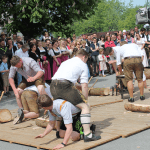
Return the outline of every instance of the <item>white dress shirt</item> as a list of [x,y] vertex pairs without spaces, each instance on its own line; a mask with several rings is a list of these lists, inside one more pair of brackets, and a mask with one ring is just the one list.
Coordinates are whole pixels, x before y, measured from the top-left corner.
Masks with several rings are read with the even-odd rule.
[[83,62],[80,58],[76,57],[69,59],[62,63],[61,64],[57,71],[53,77],[52,80],[58,79],[59,80],[68,80],[73,83],[76,83],[79,77],[80,79],[80,83],[88,83],[88,71],[87,64]]
[[[25,90],[30,90],[34,91],[38,93],[38,95],[40,95],[38,90],[36,86],[35,85],[31,85],[33,86],[30,86],[24,89]],[[46,82],[45,84],[45,88],[46,86],[45,91],[51,99],[52,98],[53,98],[50,91],[50,87]]]
[[[120,65],[121,63],[121,57],[125,58],[126,57],[142,57],[141,53],[142,55],[142,53],[140,48],[137,44],[133,43],[129,44],[126,44],[124,45],[119,48],[118,49],[116,52],[117,52],[116,55],[117,65]],[[115,54],[115,50],[114,52]]]
[[13,78],[14,79],[16,72],[17,72],[23,76],[27,79],[30,77],[28,76],[33,77],[37,74],[37,72],[41,71],[44,72],[44,70],[42,70],[35,60],[29,57],[23,57],[21,58],[23,63],[23,68],[18,68],[14,66],[12,66],[10,67],[9,78]]
[[[63,101],[65,100],[62,99],[57,99],[53,101],[53,107],[52,111],[55,115],[56,114],[57,117],[62,117],[64,122],[64,124],[68,124],[73,123],[73,119],[72,119],[75,115],[76,114],[80,112],[81,111],[80,109],[69,102],[67,101],[62,107],[61,112],[60,110],[60,106],[61,106]],[[56,117],[52,115],[50,111],[48,111],[49,116],[49,120],[51,121],[55,121],[56,119]]]
[[23,53],[22,49],[20,49],[16,51],[15,54],[16,55],[20,57],[20,58],[25,57],[29,57],[28,51],[24,52]]

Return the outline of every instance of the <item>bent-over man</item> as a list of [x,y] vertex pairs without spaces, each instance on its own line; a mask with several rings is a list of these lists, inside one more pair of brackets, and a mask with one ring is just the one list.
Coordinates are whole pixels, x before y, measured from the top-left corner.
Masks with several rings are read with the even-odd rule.
[[[142,54],[141,49],[138,47],[139,46],[133,43],[131,44],[126,44],[126,42],[122,42],[121,45],[122,45],[118,51],[117,50],[116,56],[116,60],[118,68],[121,74],[122,74],[121,59],[122,56],[124,60],[123,69],[124,73],[126,82],[127,82],[127,87],[129,92],[130,98],[127,100],[130,102],[134,102],[133,93],[133,88],[134,90],[133,83],[133,71],[135,74],[136,78],[138,82],[138,86],[140,91],[140,98],[141,100],[145,100],[144,92],[143,77],[143,70],[144,68],[142,62]],[[108,55],[113,55],[114,51],[113,48],[106,48],[106,53],[110,54]]]
[[[23,57],[21,58],[17,56],[13,56],[11,60],[11,66],[9,76],[9,82],[13,90],[16,97],[17,103],[19,107],[19,108],[23,108],[22,107],[21,99],[20,98],[21,94],[25,88],[32,85],[36,85],[40,94],[46,94],[44,87],[44,70],[41,69],[35,61],[31,58],[27,57]],[[23,79],[21,83],[19,85],[17,89],[14,83],[14,77],[16,72],[20,73],[23,77]],[[26,47],[27,49],[30,47]]]
[[[88,54],[85,50],[81,49],[77,52],[76,57],[70,59],[62,63],[55,74],[52,79],[50,90],[52,95],[54,99],[55,100],[60,98],[70,102],[71,103],[81,109],[81,114],[80,116],[82,125],[84,129],[84,141],[92,141],[97,140],[101,138],[100,136],[96,136],[90,132],[90,117],[91,119],[90,110],[88,104],[86,104],[86,100],[88,99],[88,69],[86,63],[88,59]],[[78,79],[80,79],[80,81],[82,89],[82,94],[75,86],[75,85]]]

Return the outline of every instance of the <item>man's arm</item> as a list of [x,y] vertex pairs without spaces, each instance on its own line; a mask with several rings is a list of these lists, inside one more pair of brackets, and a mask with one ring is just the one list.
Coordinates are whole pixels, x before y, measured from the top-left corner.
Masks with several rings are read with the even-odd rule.
[[82,91],[83,96],[84,95],[87,100],[88,98],[88,84],[86,83],[81,83]]
[[13,91],[17,90],[15,85],[14,80],[13,78],[9,78],[9,82],[13,90]]
[[72,123],[64,125],[66,126],[66,130],[65,135],[64,137],[63,144],[60,144],[59,144],[55,147],[52,149],[59,149],[64,147],[64,145],[62,145],[65,144],[65,146],[68,142],[70,137],[73,130],[72,127]]
[[122,69],[121,65],[118,65],[118,69],[121,74],[122,74]]
[[33,77],[28,76],[27,82],[33,82],[38,79],[42,77],[44,74],[44,72],[42,71],[38,71],[36,75]]
[[41,134],[35,137],[36,138],[42,138],[52,131],[55,125],[55,122],[57,121],[49,121],[49,122],[43,134]]

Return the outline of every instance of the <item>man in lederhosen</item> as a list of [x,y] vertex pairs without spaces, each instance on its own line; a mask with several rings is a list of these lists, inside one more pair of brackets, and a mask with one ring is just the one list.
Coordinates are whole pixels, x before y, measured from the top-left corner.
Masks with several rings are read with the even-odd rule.
[[[129,92],[130,98],[127,100],[130,102],[134,102],[133,93],[133,71],[135,74],[136,78],[138,82],[138,86],[140,91],[140,98],[141,100],[145,100],[144,92],[143,77],[143,70],[144,68],[142,62],[142,54],[141,49],[137,46],[139,45],[133,44],[135,43],[127,44],[125,41],[120,44],[122,45],[118,51],[117,49],[115,56],[116,54],[116,60],[112,61],[117,63],[117,66],[120,73],[122,74],[121,57],[124,59],[123,70],[125,77],[125,79],[127,83],[127,87]],[[116,51],[112,48],[107,48],[105,53],[110,54],[108,55],[113,55],[115,52]]]
[[[86,63],[86,62],[88,59],[88,54],[85,50],[81,49],[77,52],[76,57],[75,57],[64,62],[61,65],[53,77],[50,90],[54,100],[59,99],[63,99],[70,102],[71,103],[81,109],[81,116],[80,114],[81,121],[84,131],[84,141],[91,141],[100,139],[100,136],[96,136],[90,132],[90,117],[91,119],[90,110],[88,104],[86,104],[86,100],[88,99],[88,69]],[[75,85],[78,79],[80,80],[82,90],[82,94],[75,86]]]

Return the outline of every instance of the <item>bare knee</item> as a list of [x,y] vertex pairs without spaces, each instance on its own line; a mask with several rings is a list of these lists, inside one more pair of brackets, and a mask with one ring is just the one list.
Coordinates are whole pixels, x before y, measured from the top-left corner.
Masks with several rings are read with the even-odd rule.
[[80,139],[80,134],[77,132],[73,131],[73,133],[72,133],[70,138],[71,138],[72,141],[79,141]]
[[88,104],[84,103],[79,103],[81,104],[75,105],[83,111],[81,112],[82,114],[85,113],[83,114],[88,113],[90,112],[90,108]]
[[65,134],[65,130],[61,130],[60,128],[59,134],[60,138],[64,138]]

